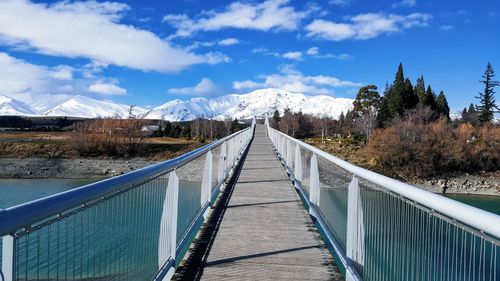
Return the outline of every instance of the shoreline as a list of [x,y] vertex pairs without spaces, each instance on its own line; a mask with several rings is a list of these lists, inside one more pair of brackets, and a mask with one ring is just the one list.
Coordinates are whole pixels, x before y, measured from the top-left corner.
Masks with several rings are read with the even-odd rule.
[[142,158],[122,159],[91,159],[87,158],[71,159],[57,159],[35,158],[0,158],[0,179],[103,179],[123,174],[159,162]]
[[430,179],[422,180],[422,179],[411,182],[411,184],[428,191],[439,194],[459,194],[482,195],[489,195],[500,196],[500,171],[490,172],[486,173],[482,172],[477,174],[463,173],[465,174],[451,174],[441,177],[435,177]]
[[[0,158],[0,179],[93,179],[100,180],[119,175],[150,165],[160,162],[142,158],[120,159],[104,159],[82,158],[70,159],[24,158]],[[412,181],[410,184],[430,192],[438,194],[460,194],[500,196],[500,171],[495,172],[472,174],[451,174],[444,177],[437,177],[429,179]]]

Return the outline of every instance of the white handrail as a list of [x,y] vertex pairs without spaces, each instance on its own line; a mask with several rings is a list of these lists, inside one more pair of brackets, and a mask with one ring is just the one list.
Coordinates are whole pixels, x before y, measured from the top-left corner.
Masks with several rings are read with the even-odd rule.
[[374,183],[421,205],[467,225],[494,237],[500,240],[500,216],[466,204],[424,190],[419,188],[354,165],[303,142],[287,135],[268,126],[269,131],[284,136],[295,143],[328,161],[359,177]]

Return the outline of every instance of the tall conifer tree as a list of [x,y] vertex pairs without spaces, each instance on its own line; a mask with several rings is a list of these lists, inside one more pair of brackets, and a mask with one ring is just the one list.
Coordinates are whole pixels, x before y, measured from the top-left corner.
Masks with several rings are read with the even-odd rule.
[[475,97],[479,99],[479,105],[477,106],[477,110],[479,114],[479,122],[482,124],[492,121],[494,116],[495,110],[499,110],[498,106],[495,103],[494,96],[495,92],[494,88],[499,85],[499,81],[492,80],[495,75],[493,68],[489,62],[485,71],[482,77],[484,78],[480,82],[484,84],[485,86],[484,92],[480,92],[478,96]]
[[450,110],[450,109],[446,98],[443,91],[440,91],[440,92],[436,100],[436,112],[438,116],[443,116],[447,118],[447,120],[450,120],[450,114],[449,116]]

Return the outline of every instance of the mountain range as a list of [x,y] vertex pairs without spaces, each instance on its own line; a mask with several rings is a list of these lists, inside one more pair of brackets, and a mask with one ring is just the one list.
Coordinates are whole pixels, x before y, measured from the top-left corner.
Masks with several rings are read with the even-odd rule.
[[[141,107],[135,107],[133,114],[149,119],[161,119],[171,121],[187,121],[199,118],[220,120],[231,119],[247,119],[255,115],[261,116],[267,113],[272,114],[276,109],[282,114],[286,108],[294,112],[300,112],[320,117],[338,118],[342,112],[352,109],[352,99],[344,98],[336,98],[325,95],[319,95],[311,96],[297,93],[293,93],[280,89],[270,88],[257,90],[246,94],[231,94],[213,98],[205,98],[201,97],[184,100],[176,99],[149,110]],[[100,100],[78,95],[61,97],[59,102],[50,101],[50,105],[45,105],[39,101],[36,105],[31,105],[7,96],[0,95],[0,115],[39,116],[61,116],[90,118],[118,116],[123,118],[129,115],[130,106],[107,100]]]

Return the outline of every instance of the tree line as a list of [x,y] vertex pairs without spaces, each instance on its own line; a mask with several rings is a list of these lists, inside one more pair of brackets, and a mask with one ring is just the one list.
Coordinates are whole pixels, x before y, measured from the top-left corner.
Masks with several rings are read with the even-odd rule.
[[[388,128],[392,126],[399,120],[409,114],[419,118],[420,122],[428,123],[443,119],[447,122],[451,122],[449,105],[444,91],[435,92],[431,85],[426,85],[424,77],[419,76],[414,86],[409,77],[405,77],[402,64],[399,64],[394,80],[391,84],[387,84],[381,96],[376,85],[367,85],[360,88],[353,103],[353,109],[346,112],[342,112],[337,120],[304,115],[300,112],[292,112],[287,108],[281,117],[277,109],[274,113],[272,120],[275,127],[288,134],[298,138],[305,138],[313,136],[337,134],[363,138],[366,142],[375,129]],[[486,70],[481,81],[485,88],[477,97],[478,105],[471,104],[468,109],[464,108],[460,122],[465,122],[476,126],[491,123],[494,119],[494,114],[498,108],[494,100],[495,88],[500,83],[494,80],[494,71],[492,66],[488,63]]]

